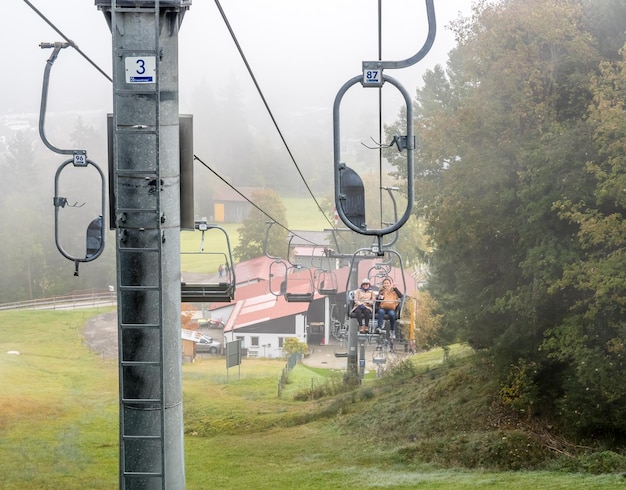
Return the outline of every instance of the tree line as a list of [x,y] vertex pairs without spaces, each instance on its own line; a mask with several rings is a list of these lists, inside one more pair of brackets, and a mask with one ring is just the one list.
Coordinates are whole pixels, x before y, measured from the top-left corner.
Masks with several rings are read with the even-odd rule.
[[[501,377],[501,399],[524,413],[552,418],[565,430],[579,437],[605,437],[622,440],[626,435],[626,392],[619,381],[626,376],[626,222],[626,52],[625,48],[626,0],[512,0],[475,2],[472,17],[453,23],[457,43],[446,64],[426,73],[414,99],[416,136],[416,214],[426,222],[431,249],[428,253],[431,276],[428,287],[441,315],[444,341],[464,341],[491,357]],[[388,135],[399,134],[400,120],[386,129]],[[401,172],[397,154],[388,156]]]

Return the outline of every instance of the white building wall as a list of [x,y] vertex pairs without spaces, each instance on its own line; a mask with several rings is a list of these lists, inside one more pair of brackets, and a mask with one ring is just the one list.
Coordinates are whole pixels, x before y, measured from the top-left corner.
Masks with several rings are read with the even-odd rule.
[[[236,331],[233,333],[229,332],[227,335],[228,341],[239,338],[242,338],[242,348],[247,349],[248,357],[253,358],[257,357],[270,358],[279,358],[283,356],[281,339],[292,338],[295,336],[291,334],[257,333],[239,333]],[[295,323],[296,338],[301,342],[306,343],[306,315],[296,315],[294,319]]]

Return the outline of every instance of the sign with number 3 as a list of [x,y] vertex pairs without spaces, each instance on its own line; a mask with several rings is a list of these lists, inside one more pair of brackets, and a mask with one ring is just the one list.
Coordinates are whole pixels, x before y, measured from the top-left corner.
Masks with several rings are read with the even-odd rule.
[[156,83],[156,59],[154,56],[136,57],[129,57],[131,56],[125,58],[125,65],[126,83],[138,83],[142,84],[149,83]]

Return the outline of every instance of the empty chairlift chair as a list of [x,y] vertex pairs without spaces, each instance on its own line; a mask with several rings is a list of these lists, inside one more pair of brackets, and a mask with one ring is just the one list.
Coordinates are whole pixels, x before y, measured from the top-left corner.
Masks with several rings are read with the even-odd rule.
[[[202,232],[202,238],[200,251],[194,252],[181,252],[181,257],[187,257],[198,256],[202,259],[214,263],[216,257],[223,268],[222,277],[218,277],[218,281],[196,282],[181,281],[181,301],[189,303],[228,303],[234,300],[236,279],[233,264],[233,259],[228,234],[222,227],[213,224],[209,224],[204,221],[196,221],[196,228]],[[225,239],[225,244],[226,250],[219,252],[208,252],[204,251],[204,231],[216,230],[221,231]]]
[[[275,296],[283,296],[287,302],[311,302],[314,297],[314,287],[313,276],[310,269],[297,265],[288,265],[281,260],[276,260],[270,264],[269,281],[269,288],[271,293]],[[278,279],[280,282],[277,289],[276,286]]]

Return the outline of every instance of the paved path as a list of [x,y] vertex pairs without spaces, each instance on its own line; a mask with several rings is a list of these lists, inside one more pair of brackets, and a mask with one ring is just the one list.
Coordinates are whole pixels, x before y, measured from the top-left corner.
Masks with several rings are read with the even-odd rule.
[[[91,318],[87,321],[83,331],[83,338],[88,347],[99,354],[105,359],[117,359],[118,350],[117,331],[117,311],[110,311]],[[345,370],[347,366],[347,357],[336,357],[335,353],[341,351],[339,344],[311,346],[309,355],[302,361],[305,365],[313,367]],[[377,370],[377,365],[373,361],[375,353],[375,345],[367,345],[365,353],[366,371]],[[388,353],[386,357],[388,364],[407,355],[403,351],[396,354]]]
[[83,330],[83,338],[89,349],[98,353],[105,359],[117,359],[118,353],[117,328],[117,310],[115,310],[94,316],[88,320]]
[[[333,369],[341,369],[345,370],[347,366],[347,357],[335,357],[335,351],[338,346],[330,345],[321,345],[319,346],[311,346],[310,355],[303,360],[303,364],[308,366]],[[365,369],[368,371],[376,371],[377,365],[374,361],[374,357],[381,355],[376,350],[376,346],[372,344],[367,344],[365,350]],[[388,364],[405,358],[408,354],[402,351],[395,353],[386,353],[385,357]],[[401,345],[401,349],[405,348]]]

